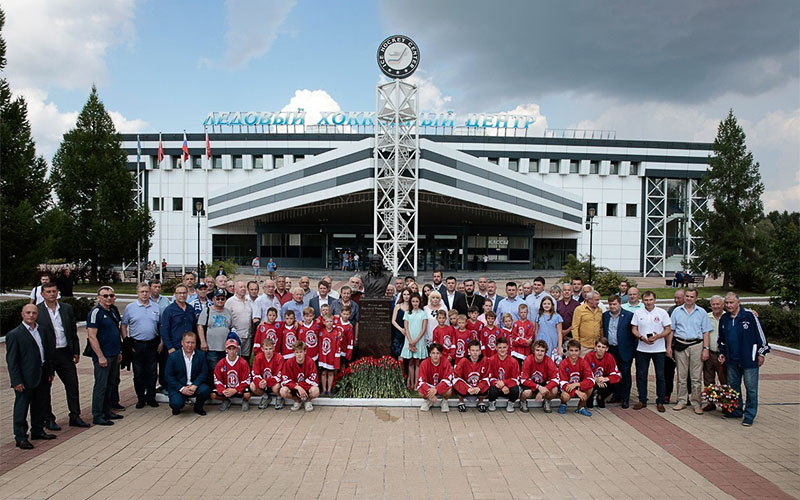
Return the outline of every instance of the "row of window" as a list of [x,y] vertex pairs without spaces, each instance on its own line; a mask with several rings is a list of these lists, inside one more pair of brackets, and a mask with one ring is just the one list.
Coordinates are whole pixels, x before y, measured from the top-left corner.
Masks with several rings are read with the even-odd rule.
[[[610,161],[609,175],[620,175],[620,162]],[[639,174],[640,162],[630,162],[628,175],[635,176]],[[560,164],[560,160],[550,160],[549,165],[549,173],[559,173]],[[509,170],[519,172],[519,167],[520,159],[509,159],[508,160],[508,166]],[[576,160],[570,160],[569,167],[569,173],[579,173],[580,162]],[[530,159],[529,173],[539,173],[539,160]],[[596,161],[590,161],[589,166],[589,174],[599,174],[599,166],[600,162]],[[495,157],[491,157],[487,159],[490,163],[499,164],[499,158]]]
[[[243,169],[243,155],[231,155],[232,169]],[[222,156],[218,155],[213,155],[209,161],[213,169],[222,169],[223,165]],[[179,169],[183,168],[183,161],[181,156],[170,157],[171,169]],[[253,156],[253,169],[264,169],[264,157],[260,156]],[[193,169],[199,169],[203,168],[203,157],[191,157]],[[278,169],[283,167],[285,163],[283,156],[277,156],[273,158],[273,168]],[[304,159],[305,155],[295,155],[293,161],[298,162]],[[159,166],[156,157],[153,157],[153,165],[156,170]]]
[[[610,217],[615,217],[619,216],[618,207],[621,204],[613,203],[606,203],[606,209],[605,216]],[[625,217],[637,217],[638,205],[636,204],[625,204]],[[586,208],[586,215],[589,215],[590,210],[594,210],[595,215],[601,215],[599,211],[599,203],[587,203]]]
[[[165,202],[165,198],[161,197],[153,197],[151,206],[153,211],[165,211],[169,210]],[[171,211],[179,212],[184,210],[184,199],[180,197],[173,197],[171,200]],[[190,207],[193,216],[196,215],[196,205],[199,201],[203,207],[203,211],[205,211],[205,205],[204,198],[200,197],[192,199]]]

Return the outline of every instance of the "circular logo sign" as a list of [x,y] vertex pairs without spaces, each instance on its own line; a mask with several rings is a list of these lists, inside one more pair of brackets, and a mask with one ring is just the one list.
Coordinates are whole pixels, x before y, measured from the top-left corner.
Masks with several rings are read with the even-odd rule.
[[418,68],[420,55],[418,47],[414,41],[407,37],[402,35],[394,35],[385,39],[379,46],[377,54],[378,65],[383,73],[388,77],[400,79],[410,76]]

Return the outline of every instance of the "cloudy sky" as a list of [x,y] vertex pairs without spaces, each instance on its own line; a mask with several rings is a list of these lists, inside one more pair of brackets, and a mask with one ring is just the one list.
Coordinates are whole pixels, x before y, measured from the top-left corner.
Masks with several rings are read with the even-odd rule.
[[421,68],[412,78],[421,86],[423,110],[454,110],[458,113],[516,111],[537,116],[539,129],[577,128],[615,130],[617,138],[712,141],[718,124],[731,107],[743,126],[766,185],[765,208],[800,210],[800,2],[727,0],[615,1],[434,1],[427,0],[334,2],[279,0],[173,0],[0,0],[6,15],[7,66],[5,72],[15,92],[26,97],[38,150],[50,160],[66,130],[72,126],[94,83],[121,132],[200,131],[208,111],[290,109],[368,111],[375,108],[375,86],[381,79],[374,57],[379,41],[393,33],[410,35],[421,46]]

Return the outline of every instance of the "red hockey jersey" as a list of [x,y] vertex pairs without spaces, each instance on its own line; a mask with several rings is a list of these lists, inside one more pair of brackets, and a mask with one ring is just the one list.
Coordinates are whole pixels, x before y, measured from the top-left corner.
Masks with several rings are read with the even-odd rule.
[[466,328],[470,335],[470,340],[476,340],[480,341],[480,333],[484,325],[479,320],[474,322],[468,319],[467,321]]
[[294,357],[295,355],[293,348],[298,339],[298,325],[295,321],[290,327],[283,323],[281,328],[280,335],[282,341],[280,352],[284,359],[289,359]]
[[471,358],[468,356],[460,360],[455,368],[454,375],[454,389],[461,394],[466,394],[468,389],[478,387],[481,393],[485,392],[489,389],[488,370],[488,360],[481,354],[477,362],[473,362]]
[[573,365],[568,356],[567,358],[563,359],[558,368],[559,374],[559,384],[562,390],[566,385],[579,382],[581,391],[585,391],[594,386],[594,380],[591,368],[587,362],[582,358],[578,358],[576,363]]
[[263,321],[257,328],[255,333],[253,347],[253,354],[257,355],[262,352],[262,345],[266,339],[272,339],[276,348],[276,352],[281,350],[280,336],[281,324],[278,322],[271,324]]
[[549,356],[545,355],[541,363],[537,362],[534,354],[526,358],[522,365],[520,378],[522,386],[536,391],[540,385],[544,385],[549,391],[559,386],[558,369],[554,362]]
[[439,395],[445,392],[453,385],[453,371],[451,365],[443,355],[438,366],[434,365],[429,357],[423,360],[419,368],[419,375],[417,389],[424,398],[431,387],[435,387]]
[[329,332],[323,327],[319,334],[320,346],[318,364],[320,368],[328,370],[335,370],[339,368],[340,364],[340,358],[338,355],[340,348],[340,328],[333,327]]
[[519,385],[519,377],[520,371],[519,363],[511,356],[506,356],[506,358],[501,360],[498,354],[489,360],[489,381],[490,385],[494,385],[498,380],[502,380],[505,385],[510,388]]
[[528,320],[519,320],[512,325],[512,339],[508,339],[512,350],[511,355],[520,359],[524,359],[531,354],[529,341],[534,341],[534,326],[532,322]]
[[313,386],[318,386],[317,367],[313,360],[306,354],[306,356],[302,365],[299,364],[296,359],[291,359],[284,361],[281,371],[281,385],[294,390],[298,385],[307,391]]
[[495,326],[490,327],[488,326],[484,326],[481,332],[481,339],[480,337],[482,352],[487,359],[493,357],[496,353],[496,341],[501,335],[501,330]]
[[468,355],[467,350],[467,344],[471,341],[471,336],[470,331],[466,329],[462,331],[458,330],[454,330],[454,355],[453,359],[457,362],[462,359]]
[[299,324],[298,331],[298,340],[303,341],[306,345],[306,355],[312,358],[315,362],[318,360],[319,352],[319,332],[317,322],[312,321],[310,325],[306,325],[303,323]]
[[354,343],[354,338],[353,325],[349,322],[343,324],[339,318],[336,328],[339,330],[340,341],[339,339],[339,348],[336,355],[340,358],[344,358],[349,362],[352,358]]
[[583,358],[589,365],[594,377],[609,377],[609,384],[616,384],[622,379],[615,360],[610,354],[606,353],[602,359],[598,359],[595,352],[589,352]]
[[453,359],[455,354],[455,331],[452,326],[446,324],[443,326],[436,326],[433,331],[433,342],[441,344],[444,349],[443,355],[447,356],[448,358]]
[[234,362],[230,362],[226,356],[218,362],[214,370],[214,382],[216,393],[221,394],[226,388],[233,388],[239,393],[249,386],[251,371],[249,364],[244,358],[238,356]]
[[263,352],[261,352],[255,356],[252,371],[252,380],[257,387],[261,380],[266,380],[268,388],[280,383],[279,378],[284,359],[279,354],[275,353],[270,360],[267,360]]

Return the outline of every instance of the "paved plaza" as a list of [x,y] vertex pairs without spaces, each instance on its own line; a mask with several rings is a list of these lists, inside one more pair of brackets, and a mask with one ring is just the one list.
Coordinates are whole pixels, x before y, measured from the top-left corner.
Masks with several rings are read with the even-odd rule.
[[[165,403],[158,408],[135,409],[131,372],[124,371],[120,388],[126,416],[112,427],[69,428],[63,387],[57,379],[52,390],[54,410],[63,429],[54,441],[34,441],[35,450],[24,451],[14,448],[11,417],[13,400],[2,346],[0,429],[0,498],[357,498],[615,498],[800,498],[800,357],[773,351],[761,372],[759,413],[754,427],[744,428],[736,421],[723,420],[718,413],[695,416],[691,411],[656,413],[654,404],[641,411],[623,410],[617,405],[593,410],[594,416],[543,414],[540,409],[509,414],[501,410],[492,414],[441,412],[420,413],[417,408],[341,407],[317,406],[313,413],[252,409],[244,414],[237,405],[224,414],[212,405],[206,418],[187,413],[173,417]],[[79,363],[83,416],[89,422],[92,379],[91,360],[83,357]]]

